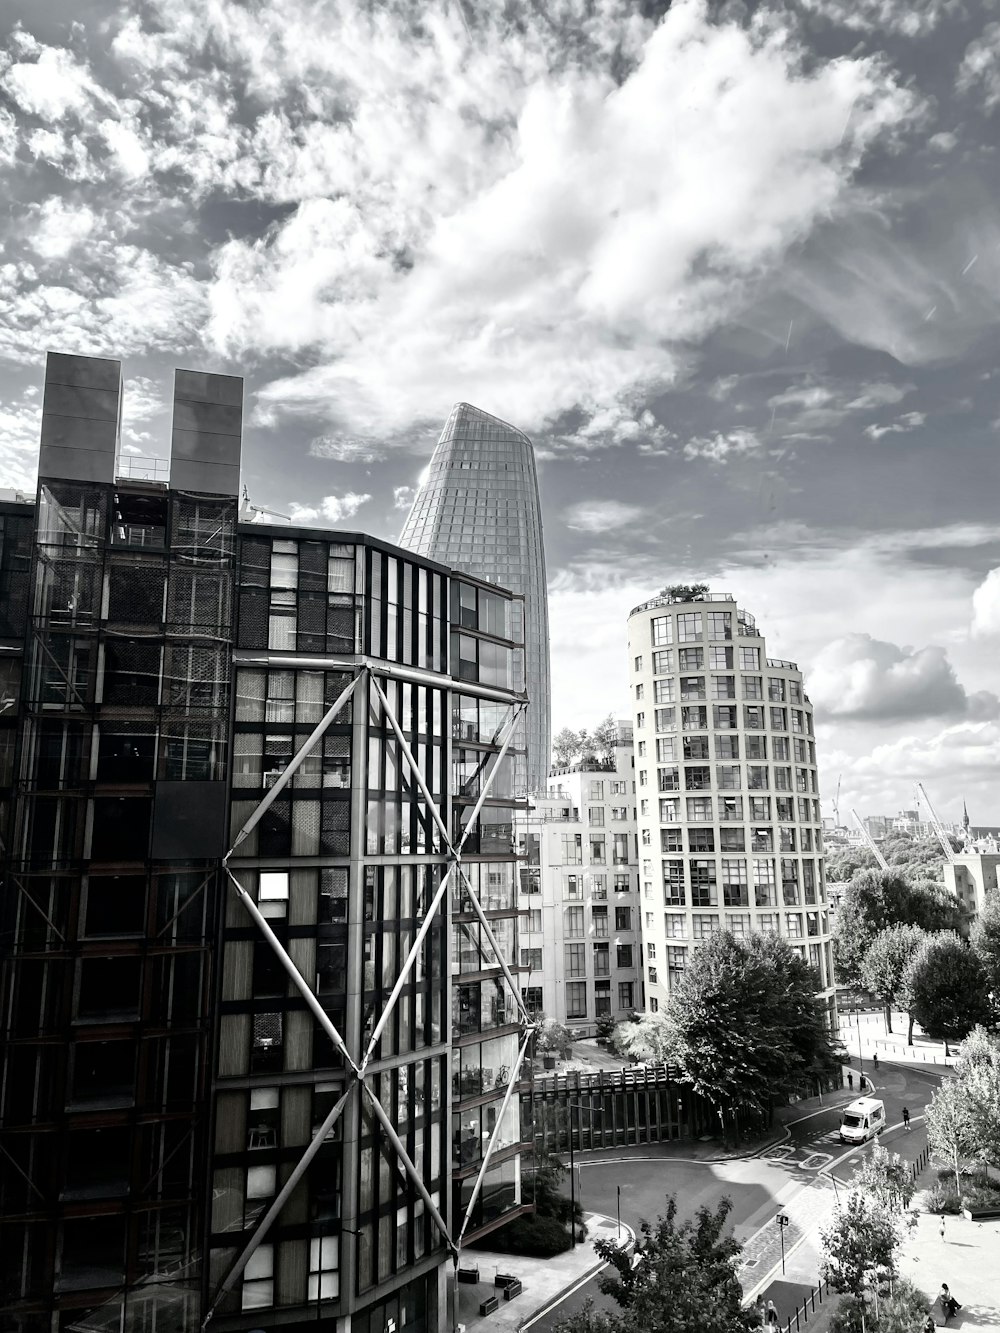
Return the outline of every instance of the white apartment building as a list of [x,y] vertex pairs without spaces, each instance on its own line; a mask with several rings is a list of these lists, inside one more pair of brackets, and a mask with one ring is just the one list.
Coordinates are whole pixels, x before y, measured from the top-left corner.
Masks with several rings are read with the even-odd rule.
[[546,796],[532,797],[529,811],[518,815],[518,851],[524,858],[520,865],[519,934],[522,993],[529,1008],[592,1036],[598,1018],[607,1013],[618,1019],[644,1004],[634,761],[631,724],[619,723],[613,767],[605,769],[579,767],[551,775]]
[[780,933],[817,970],[833,1025],[836,1021],[829,918],[824,874],[822,832],[812,712],[796,663],[768,657],[765,642],[752,617],[727,595],[706,595],[682,602],[668,592],[632,610],[628,624],[630,673],[635,721],[635,751],[647,1005],[655,1011],[684,970],[691,952],[718,930],[744,937],[754,931]]

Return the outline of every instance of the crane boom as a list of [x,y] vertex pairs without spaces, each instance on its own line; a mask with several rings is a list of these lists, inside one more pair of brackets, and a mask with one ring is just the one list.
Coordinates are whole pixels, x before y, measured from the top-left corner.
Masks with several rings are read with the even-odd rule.
[[918,796],[922,798],[927,808],[932,826],[948,862],[955,862],[955,853],[950,840],[921,782],[916,782],[916,789]]
[[872,853],[881,869],[888,871],[890,867],[886,860],[855,809],[852,808],[851,812],[861,832],[865,842],[869,849]]

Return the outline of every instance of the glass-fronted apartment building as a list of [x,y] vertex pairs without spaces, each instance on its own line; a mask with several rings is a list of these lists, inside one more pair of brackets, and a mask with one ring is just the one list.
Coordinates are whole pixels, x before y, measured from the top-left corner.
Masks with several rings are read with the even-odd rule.
[[754,931],[780,933],[815,970],[834,1025],[836,1016],[812,708],[796,663],[768,657],[765,641],[752,616],[726,595],[710,595],[684,602],[666,593],[632,610],[628,622],[628,650],[635,723],[637,793],[648,1006],[657,1010],[699,943],[722,929],[742,937]]
[[608,1014],[618,1020],[644,1005],[644,971],[636,812],[636,785],[631,723],[619,722],[612,762],[605,767],[583,764],[551,775],[546,796],[530,798],[528,810],[517,818],[520,877],[522,994],[530,1013],[542,1013],[587,1035],[594,1035],[597,1019]]
[[496,583],[523,597],[525,622],[523,631],[525,680],[530,706],[527,725],[527,784],[530,791],[544,794],[550,763],[550,687],[547,588],[541,514],[533,446],[526,435],[501,420],[464,402],[455,406],[443,430],[400,536],[401,546],[492,583]]
[[0,1329],[28,1333],[194,1333],[210,1313],[219,1330],[322,1328],[368,1333],[436,1330],[446,1324],[445,1259],[464,1224],[466,1242],[520,1209],[520,1116],[516,1090],[497,1128],[524,1029],[518,990],[514,791],[523,789],[524,750],[511,595],[361,534],[240,523],[238,510],[242,382],[233,377],[176,372],[170,482],[119,476],[120,368],[117,362],[51,355],[47,367],[37,503],[0,505],[0,834],[3,861],[0,1104]]

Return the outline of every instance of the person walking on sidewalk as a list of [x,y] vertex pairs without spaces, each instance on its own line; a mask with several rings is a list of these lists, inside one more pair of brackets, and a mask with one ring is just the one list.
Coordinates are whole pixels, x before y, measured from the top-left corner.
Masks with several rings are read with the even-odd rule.
[[780,1322],[777,1310],[772,1300],[768,1300],[766,1314],[767,1324],[768,1328],[778,1329]]
[[907,1107],[904,1106],[902,1110],[902,1116],[905,1132],[910,1132],[910,1113]]
[[873,1055],[873,1067],[877,1072],[879,1068],[879,1059],[877,1051]]
[[853,1091],[854,1083],[853,1073],[848,1071],[847,1078],[849,1090]]

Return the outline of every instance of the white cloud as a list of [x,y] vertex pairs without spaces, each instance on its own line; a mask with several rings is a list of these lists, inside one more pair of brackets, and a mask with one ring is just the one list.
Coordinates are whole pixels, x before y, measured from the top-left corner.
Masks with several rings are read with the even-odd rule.
[[946,18],[965,14],[965,7],[961,0],[922,0],[918,6],[903,0],[798,0],[799,5],[806,11],[827,22],[865,33],[894,32],[913,38],[927,36]]
[[864,434],[875,441],[888,434],[907,433],[926,423],[926,413],[914,411],[902,415],[889,425],[881,426],[873,424],[865,428]]
[[309,452],[312,456],[340,462],[368,463],[381,460],[384,456],[384,452],[371,438],[337,434],[331,434],[318,437],[309,445]]
[[565,521],[567,526],[576,530],[592,533],[600,533],[620,528],[638,519],[643,512],[641,507],[614,500],[577,502],[565,511]]
[[859,719],[879,723],[948,716],[996,717],[1000,711],[1000,700],[984,691],[970,697],[957,678],[944,648],[933,646],[915,649],[874,638],[866,633],[853,633],[830,642],[813,659],[808,678],[809,692],[818,710],[828,717]]
[[915,388],[912,384],[897,385],[882,381],[857,384],[836,381],[827,383],[808,383],[794,386],[770,397],[767,402],[780,420],[794,426],[798,433],[827,430],[837,426],[853,413],[861,413],[897,403]]
[[416,494],[417,488],[412,486],[404,485],[393,488],[393,508],[399,510],[409,510],[412,504]]
[[13,164],[16,157],[18,141],[18,133],[16,121],[12,114],[4,108],[0,106],[0,167],[5,167]]
[[974,636],[982,638],[1000,635],[1000,568],[991,569],[983,581],[975,590],[972,597],[973,614],[972,623],[972,632]]
[[41,422],[41,406],[36,394],[25,391],[19,401],[0,401],[0,486],[17,489],[33,495],[35,490]]
[[991,112],[1000,104],[1000,23],[994,22],[986,25],[981,35],[968,45],[955,82],[957,90],[962,93],[980,95],[984,111]]
[[90,107],[94,98],[104,99],[86,66],[78,64],[67,49],[36,44],[37,60],[20,61],[10,66],[0,81],[0,85],[22,110],[47,122],[60,121],[70,113],[82,114]]
[[99,129],[120,171],[126,178],[137,179],[146,175],[149,170],[149,155],[140,135],[134,126],[109,118],[100,121]]
[[45,260],[63,259],[79,244],[87,239],[93,230],[96,220],[95,215],[90,208],[82,204],[75,206],[69,205],[61,198],[52,196],[41,205],[31,223],[28,234],[28,243],[35,252]]
[[339,497],[334,495],[325,497],[318,507],[303,506],[292,503],[290,517],[294,523],[309,523],[321,518],[331,523],[341,523],[353,517],[363,505],[371,500],[371,495],[348,492]]
[[950,153],[957,146],[959,141],[958,137],[954,132],[948,131],[942,131],[931,136],[928,140],[928,146],[944,153]]
[[610,403],[598,409],[572,435],[558,437],[565,443],[585,449],[593,449],[636,442],[641,452],[660,452],[669,440],[676,438],[665,426],[658,422],[651,411],[622,403]]
[[759,452],[763,446],[761,442],[752,431],[743,429],[724,433],[718,433],[713,437],[694,437],[684,445],[684,456],[689,459],[701,458],[713,463],[717,463]]

